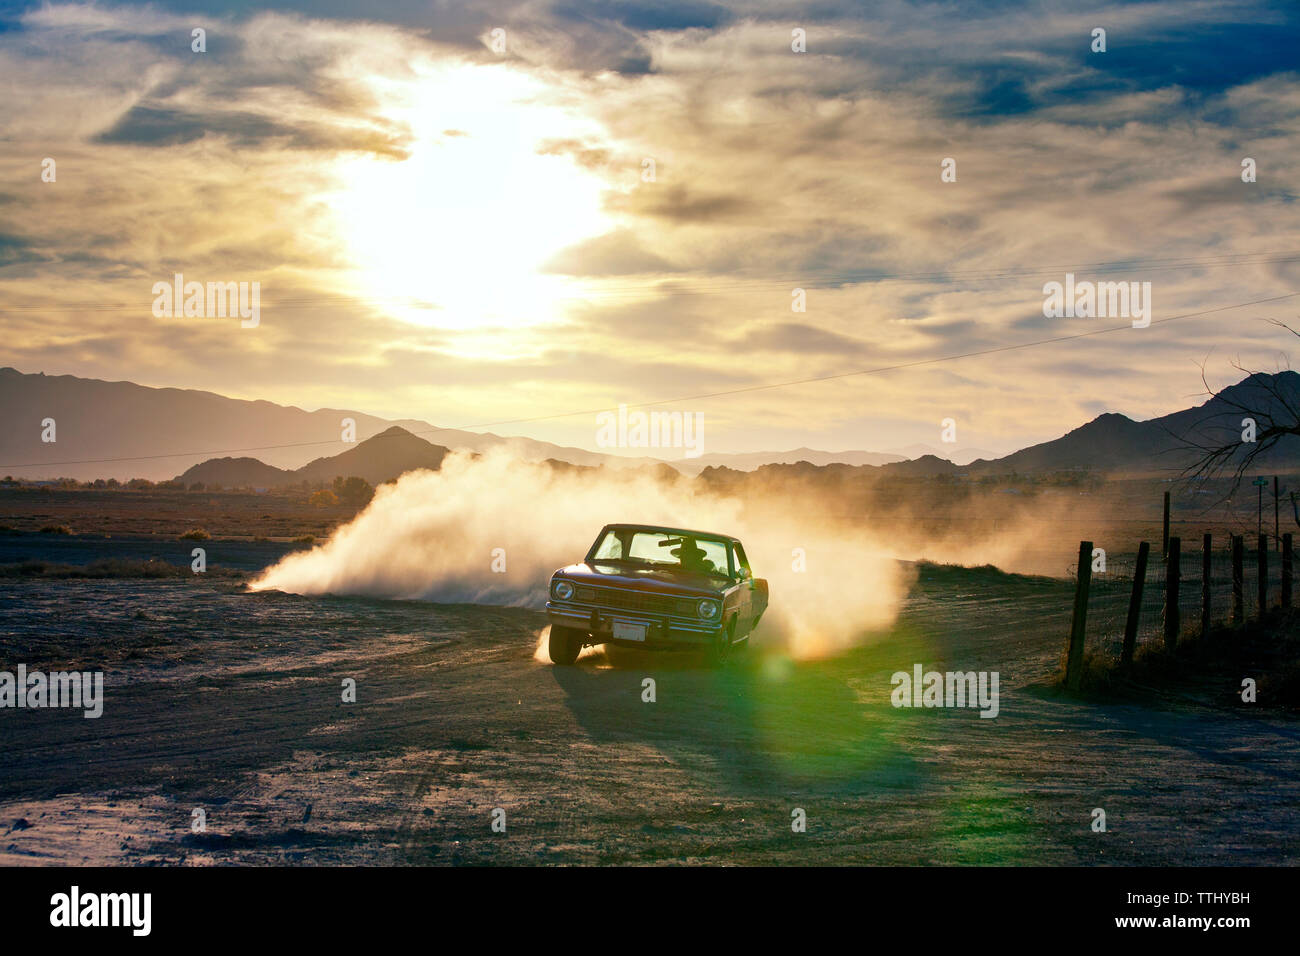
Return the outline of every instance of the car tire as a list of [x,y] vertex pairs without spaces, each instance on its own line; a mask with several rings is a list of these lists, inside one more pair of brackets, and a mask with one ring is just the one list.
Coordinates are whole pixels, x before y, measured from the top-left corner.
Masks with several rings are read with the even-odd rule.
[[572,665],[576,662],[587,634],[577,629],[552,625],[548,641],[548,653],[553,663],[559,665]]
[[709,661],[712,666],[719,667],[725,665],[731,655],[735,631],[735,619],[734,618],[719,632],[718,638],[709,646],[708,655]]

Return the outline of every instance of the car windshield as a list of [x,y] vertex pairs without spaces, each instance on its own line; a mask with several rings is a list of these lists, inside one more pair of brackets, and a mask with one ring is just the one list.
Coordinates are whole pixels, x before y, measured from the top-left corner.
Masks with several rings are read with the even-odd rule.
[[658,531],[638,529],[609,529],[593,550],[593,559],[658,569],[679,569],[690,572],[725,576],[729,575],[728,544],[723,540]]

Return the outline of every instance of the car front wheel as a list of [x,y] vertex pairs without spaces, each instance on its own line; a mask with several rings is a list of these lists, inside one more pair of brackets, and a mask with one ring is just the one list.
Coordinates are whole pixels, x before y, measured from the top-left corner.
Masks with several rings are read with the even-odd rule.
[[714,642],[710,645],[708,655],[710,663],[714,666],[723,666],[731,655],[735,631],[735,619],[733,618],[719,633]]
[[552,625],[548,641],[548,652],[552,662],[558,665],[571,665],[575,663],[581,650],[586,633],[580,630]]

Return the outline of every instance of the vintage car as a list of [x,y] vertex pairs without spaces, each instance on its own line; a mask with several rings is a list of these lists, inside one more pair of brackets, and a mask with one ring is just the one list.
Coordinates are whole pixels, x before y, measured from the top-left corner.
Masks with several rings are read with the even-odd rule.
[[609,644],[659,649],[703,649],[714,663],[721,663],[736,649],[744,648],[768,605],[768,582],[754,578],[740,540],[728,535],[655,526],[613,524],[603,527],[582,563],[558,569],[551,578],[547,610],[550,621],[549,654],[555,664],[573,665],[584,645]]

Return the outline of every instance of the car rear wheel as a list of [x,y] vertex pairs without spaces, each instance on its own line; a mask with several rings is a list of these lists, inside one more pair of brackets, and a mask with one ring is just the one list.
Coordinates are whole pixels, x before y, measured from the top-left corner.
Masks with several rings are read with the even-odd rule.
[[558,665],[571,665],[575,663],[580,652],[586,633],[580,630],[552,625],[548,641],[548,652],[552,662]]

